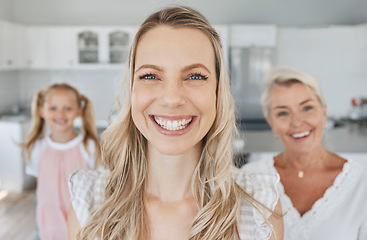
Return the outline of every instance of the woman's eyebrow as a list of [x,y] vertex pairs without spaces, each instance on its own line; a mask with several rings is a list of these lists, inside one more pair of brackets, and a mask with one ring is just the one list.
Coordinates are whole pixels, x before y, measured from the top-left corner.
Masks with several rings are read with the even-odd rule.
[[207,67],[203,64],[199,63],[194,63],[196,64],[191,64],[187,66],[186,66],[182,69],[182,73],[183,72],[196,68],[202,68],[206,70],[207,72],[211,73]]
[[163,71],[163,68],[160,67],[156,65],[150,64],[145,64],[141,66],[136,70],[134,71],[136,72],[140,71],[142,69],[154,69],[158,71]]
[[284,109],[289,107],[286,106],[281,105],[273,107],[273,109]]
[[314,100],[312,99],[308,99],[300,103],[300,105],[307,104],[305,103],[311,102]]

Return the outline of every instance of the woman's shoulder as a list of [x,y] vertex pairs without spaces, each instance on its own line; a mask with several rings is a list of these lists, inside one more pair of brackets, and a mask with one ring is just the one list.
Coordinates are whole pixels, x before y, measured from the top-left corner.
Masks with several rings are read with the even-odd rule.
[[277,187],[280,179],[278,174],[270,172],[263,172],[253,167],[254,166],[248,167],[244,166],[240,169],[233,167],[232,170],[232,175],[237,184],[248,194],[256,200],[243,200],[241,204],[240,213],[240,222],[239,227],[241,239],[269,239],[272,232],[271,226],[268,225],[268,221],[276,206],[279,200],[279,193]]
[[92,211],[102,205],[104,195],[104,191],[108,172],[109,171],[101,167],[97,170],[76,170],[70,175],[69,182],[69,186],[71,197],[72,204],[74,208],[77,217],[81,226],[84,226]]
[[238,185],[249,194],[257,200],[263,204],[267,206],[270,204],[273,210],[279,198],[277,186],[280,180],[279,174],[277,172],[271,171],[271,169],[266,170],[256,167],[260,163],[254,163],[252,164],[242,166],[244,167],[238,168],[232,167],[232,174],[233,178]]

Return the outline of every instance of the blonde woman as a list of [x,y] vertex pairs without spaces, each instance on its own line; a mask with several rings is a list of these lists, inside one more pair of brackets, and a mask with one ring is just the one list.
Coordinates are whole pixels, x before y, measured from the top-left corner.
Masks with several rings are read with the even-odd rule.
[[280,67],[272,70],[269,76],[267,86],[264,91],[262,101],[264,113],[273,131],[284,144],[284,151],[275,157],[254,162],[244,166],[248,172],[263,172],[271,174],[279,173],[281,182],[278,186],[283,209],[286,213],[284,217],[285,240],[322,240],[326,239],[341,240],[347,240],[367,239],[367,172],[364,167],[350,159],[348,160],[326,150],[323,146],[322,139],[326,117],[326,104],[317,81],[310,75],[299,70],[287,67]]
[[72,202],[70,209],[69,230],[69,239],[144,239],[159,240],[170,239],[181,240],[264,239],[282,239],[282,219],[273,215],[281,212],[275,185],[278,180],[277,175],[247,175],[241,170],[231,169],[232,159],[232,134],[235,122],[233,101],[230,92],[228,75],[223,58],[221,45],[219,36],[202,15],[192,9],[184,7],[173,7],[164,9],[149,16],[140,27],[135,37],[130,53],[127,70],[125,99],[117,117],[104,133],[103,158],[107,170],[97,172],[77,171],[70,179]]
[[[69,175],[76,169],[93,169],[99,165],[100,161],[100,147],[94,120],[93,106],[89,99],[83,95],[75,88],[67,84],[55,84],[38,92],[35,96],[32,105],[32,120],[33,124],[29,135],[24,145],[29,160],[26,169],[26,173],[37,178],[37,202],[36,217],[41,239],[67,239],[67,217],[70,199],[68,184]],[[82,129],[82,133],[78,134],[75,130],[73,124],[76,117],[81,117],[83,121]],[[49,129],[49,134],[45,135],[46,124]]]

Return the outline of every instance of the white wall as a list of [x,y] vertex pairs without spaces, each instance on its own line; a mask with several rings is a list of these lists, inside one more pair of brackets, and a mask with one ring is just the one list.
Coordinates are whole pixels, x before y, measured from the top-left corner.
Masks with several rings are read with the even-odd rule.
[[8,20],[9,21],[13,20],[13,0],[0,0],[0,19],[4,20]]
[[278,32],[278,65],[289,65],[298,68],[311,74],[319,81],[325,98],[328,105],[328,113],[332,116],[338,117],[347,115],[351,108],[350,101],[352,97],[367,96],[367,25],[351,27],[336,26],[325,28],[280,28]]
[[19,91],[18,72],[12,71],[0,71],[0,113],[6,112],[10,112],[12,111],[12,107],[13,105],[18,103]]

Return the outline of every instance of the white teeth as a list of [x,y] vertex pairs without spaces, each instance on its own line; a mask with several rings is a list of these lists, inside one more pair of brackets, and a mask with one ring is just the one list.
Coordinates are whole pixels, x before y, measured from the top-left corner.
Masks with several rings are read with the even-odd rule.
[[154,120],[163,128],[172,131],[179,130],[188,127],[192,120],[192,118],[188,119],[175,120],[173,121],[167,119],[157,118],[159,117],[154,117]]
[[295,134],[290,135],[295,138],[299,138],[307,136],[310,134],[310,131],[308,131],[304,132]]

